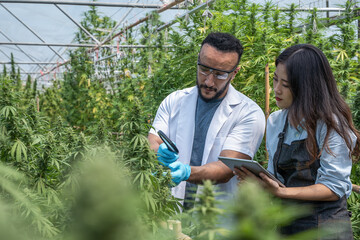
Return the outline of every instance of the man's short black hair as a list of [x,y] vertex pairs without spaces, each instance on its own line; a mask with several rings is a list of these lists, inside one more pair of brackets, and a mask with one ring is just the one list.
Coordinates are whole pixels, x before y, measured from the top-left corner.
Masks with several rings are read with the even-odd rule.
[[231,34],[218,32],[213,32],[208,35],[203,41],[201,45],[201,48],[204,44],[208,44],[213,47],[220,51],[227,52],[234,52],[238,53],[238,61],[236,65],[238,65],[240,61],[243,52],[243,48],[239,40]]

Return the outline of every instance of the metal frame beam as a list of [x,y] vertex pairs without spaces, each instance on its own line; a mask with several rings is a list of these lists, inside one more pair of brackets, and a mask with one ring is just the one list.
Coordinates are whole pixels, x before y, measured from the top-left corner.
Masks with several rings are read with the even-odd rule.
[[208,0],[208,1],[199,5],[193,9],[187,12],[186,12],[178,17],[167,23],[157,28],[156,31],[160,31],[176,23],[178,19],[184,18],[187,15],[192,14],[192,13],[197,11],[216,1],[217,0]]
[[[21,52],[26,56],[33,62],[35,62],[34,58],[29,54],[26,52],[21,48],[17,45],[15,45],[20,52]],[[7,35],[0,30],[0,33],[7,39],[11,42],[13,42]],[[39,65],[37,66],[40,67],[42,70],[43,68],[43,67]]]
[[[120,31],[116,33],[116,34],[109,38],[107,39],[109,40],[102,42],[105,43],[111,41],[111,40],[127,31],[127,30],[136,26],[143,22],[144,22],[150,19],[152,15],[152,13],[148,15],[147,16],[124,28]],[[163,12],[180,3],[186,1],[184,0],[174,0],[174,1],[163,7],[153,12],[159,13]],[[95,50],[102,46],[99,46],[92,50]]]
[[89,32],[80,24],[76,21],[68,14],[61,8],[56,4],[54,4],[55,6],[56,7],[67,17],[77,26],[83,31],[94,41],[98,44],[101,43]]
[[[147,16],[124,28],[121,31],[110,37],[105,41],[104,41],[99,45],[91,49],[90,51],[94,51],[98,49],[100,48],[98,47],[103,47],[105,46],[101,44],[103,44],[110,41],[116,37],[120,35],[127,30],[147,20],[153,15],[151,14]],[[159,13],[163,12],[184,1],[186,0],[174,0],[174,2],[172,2],[165,6],[153,12]],[[69,63],[71,59],[68,59],[56,67],[64,65],[65,65]],[[42,75],[42,76],[50,73],[57,67],[51,69]],[[118,47],[123,46],[125,45],[121,45]]]
[[[159,46],[133,45],[121,45],[117,46],[111,45],[103,45],[121,34],[127,30],[147,20],[151,17],[151,14],[124,28],[119,32],[113,35],[114,32],[121,23],[127,16],[122,17],[122,18],[111,32],[101,43],[92,35],[61,8],[57,5],[69,5],[88,6],[111,7],[119,7],[132,8],[126,15],[128,15],[133,8],[156,8],[156,12],[159,13],[169,9],[183,9],[185,8],[173,7],[185,0],[175,0],[167,5],[145,4],[138,4],[139,0],[135,3],[111,3],[89,2],[68,1],[44,0],[0,0],[0,5],[21,23],[30,31],[44,43],[27,43],[25,42],[21,43],[13,42],[8,38],[7,38],[11,43],[0,42],[0,45],[14,45],[34,62],[29,62],[15,63],[18,64],[33,64],[43,69],[42,65],[57,65],[55,68],[59,66],[65,65],[70,61],[65,59],[50,46],[75,47],[84,47],[93,48],[89,51],[93,51],[101,47],[118,48],[155,48]],[[78,44],[46,43],[37,34],[18,18],[1,3],[18,3],[41,4],[53,4],[91,38],[97,44]],[[64,61],[63,63],[37,62],[22,50],[18,45],[39,46],[47,46],[58,56]],[[178,17],[176,19],[182,18],[198,10],[215,1],[216,0],[208,0],[208,1],[185,13]],[[318,12],[342,12],[346,10],[343,8],[328,8],[317,8]],[[156,31],[160,31],[163,29],[168,27],[176,22],[176,20],[172,20],[156,29]],[[314,8],[296,8],[295,11],[299,11],[308,12],[314,10]],[[289,11],[289,8],[279,8],[280,11]],[[0,62],[0,64],[11,64],[6,62]],[[53,69],[45,73],[45,75],[51,72]],[[32,73],[36,75],[40,73]],[[163,46],[166,47],[173,47],[171,46]],[[97,61],[103,60],[102,58]]]
[[[36,72],[24,72],[19,74],[25,74],[26,75],[30,74],[35,75],[39,75],[44,76],[42,75],[40,74],[42,73]],[[61,72],[57,72],[59,73],[54,73],[57,74],[64,74]]]
[[[165,5],[154,4],[150,4],[130,3],[115,3],[95,2],[89,2],[69,1],[64,1],[44,0],[0,0],[0,2],[7,3],[20,3],[41,4],[49,4],[70,5],[88,6],[109,7],[116,7],[137,8],[153,8],[158,9],[164,6]],[[173,9],[183,9],[179,7],[173,7],[175,8],[170,8]]]
[[[22,21],[14,14],[7,8],[1,3],[0,4],[0,5],[16,19],[31,32],[39,39],[44,43],[46,42],[34,31]],[[65,60],[59,53],[50,46],[48,46],[51,50],[63,60]]]
[[[53,43],[39,43],[21,42],[0,42],[0,45],[16,45],[35,46],[52,46],[71,47],[96,47],[99,45],[95,44],[73,44]],[[104,45],[100,47],[117,48],[117,47],[121,48],[155,48],[160,46],[137,45]],[[162,46],[165,47],[172,47],[170,46]]]
[[[185,13],[173,20],[157,28],[156,31],[160,31],[176,23],[178,18],[179,19],[184,18],[186,15],[191,14],[194,12],[195,12],[216,1],[217,0],[208,0],[208,1],[199,5],[193,9]],[[316,10],[319,12],[341,12],[346,10],[343,8],[317,8]],[[314,10],[314,8],[296,8],[295,11],[310,11]],[[287,8],[280,8],[280,11],[291,11]]]
[[[94,51],[98,49],[100,47],[104,47],[104,45],[101,45],[103,44],[110,41],[116,37],[120,35],[125,31],[143,22],[148,20],[152,15],[151,14],[147,16],[124,28],[119,32],[107,39],[106,41],[102,42],[102,44],[95,47],[90,50],[90,51]],[[185,0],[174,0],[176,1],[172,2],[156,11],[154,12],[160,13],[167,10],[180,3],[184,1]],[[68,64],[70,61],[70,59],[67,60],[57,66],[58,67],[64,65]],[[42,75],[43,76],[48,74],[56,68],[56,67],[54,67]],[[121,45],[119,47],[123,46],[125,45]],[[149,47],[148,45],[147,47]]]
[[[102,40],[101,45],[107,42],[107,41],[111,36],[112,38],[112,35],[124,20],[131,12],[134,9],[130,9],[127,13],[123,15],[123,16],[118,22],[108,35],[106,36],[104,40]],[[141,0],[137,0],[137,2],[135,3],[137,3]]]
[[[308,12],[312,11],[316,9],[317,12],[341,12],[345,11],[345,8],[296,8],[293,10],[301,12]],[[280,11],[283,11],[286,12],[291,10],[288,8],[279,8]]]
[[[53,62],[16,62],[14,63],[19,64],[34,65],[32,64],[39,65],[37,64],[42,65],[55,65],[59,63]],[[0,62],[0,64],[11,64],[11,62]]]
[[[58,63],[60,64],[58,60],[59,59],[56,59],[56,55],[57,56],[55,53],[52,57],[45,60],[46,61],[48,62],[55,61],[55,58],[57,62]],[[30,72],[34,71],[32,72],[40,71],[41,69],[40,70],[38,66],[40,65],[37,65],[30,69]],[[62,50],[61,56],[62,55],[64,55],[69,48],[70,47],[64,47]],[[71,42],[72,42],[75,40],[73,39]],[[66,68],[68,67],[66,66],[65,66]]]
[[[11,60],[11,56],[8,55],[0,49],[0,52],[4,54],[9,60]],[[19,66],[18,67],[23,71],[25,70]],[[14,63],[17,65],[17,64],[15,61]],[[10,63],[11,65],[11,62]]]

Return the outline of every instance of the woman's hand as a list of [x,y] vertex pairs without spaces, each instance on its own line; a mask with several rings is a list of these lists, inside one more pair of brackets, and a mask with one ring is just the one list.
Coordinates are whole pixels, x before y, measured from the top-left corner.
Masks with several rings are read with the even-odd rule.
[[280,187],[278,183],[267,176],[263,173],[259,174],[260,178],[255,176],[252,172],[243,167],[239,169],[235,168],[234,173],[237,177],[237,179],[241,181],[245,181],[250,178],[256,180],[262,186],[275,196],[281,198],[296,199],[300,200],[313,201],[335,201],[339,199],[339,197],[327,187],[322,184],[314,184],[309,186],[301,187]]
[[235,167],[233,174],[237,176],[237,180],[240,180],[238,181],[243,182],[250,178],[251,179],[256,180],[254,181],[258,181],[261,180],[257,177],[251,172],[247,169],[243,167],[239,168],[241,169]]
[[258,182],[262,187],[266,189],[274,195],[276,196],[280,196],[281,192],[281,188],[277,182],[271,179],[263,173],[260,173],[260,178],[255,175],[247,169],[243,167],[239,168],[241,169],[235,168],[234,173],[237,177],[237,179],[241,182],[246,181],[246,179],[252,179]]
[[270,178],[263,173],[260,173],[259,176],[261,177],[264,188],[266,189],[275,196],[280,197],[282,192],[281,191],[285,188],[280,187],[280,185],[275,181]]

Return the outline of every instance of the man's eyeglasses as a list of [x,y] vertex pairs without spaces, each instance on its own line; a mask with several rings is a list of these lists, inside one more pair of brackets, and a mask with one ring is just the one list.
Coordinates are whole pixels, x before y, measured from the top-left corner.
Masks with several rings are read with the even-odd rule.
[[220,70],[215,68],[211,68],[203,64],[198,60],[197,62],[199,73],[200,73],[205,76],[210,76],[208,75],[212,74],[214,75],[216,79],[221,80],[227,80],[229,76],[229,74],[236,70],[237,66],[236,66],[231,70],[230,71]]

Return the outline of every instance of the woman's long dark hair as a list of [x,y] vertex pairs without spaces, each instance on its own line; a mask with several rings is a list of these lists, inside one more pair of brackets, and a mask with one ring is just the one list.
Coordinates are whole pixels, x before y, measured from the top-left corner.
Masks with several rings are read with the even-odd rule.
[[[288,48],[280,54],[276,61],[276,66],[280,63],[285,65],[287,72],[287,76],[291,91],[293,95],[293,103],[288,109],[288,116],[290,124],[295,127],[300,126],[307,131],[308,137],[306,140],[306,147],[313,161],[320,156],[323,149],[332,154],[331,150],[328,145],[328,141],[331,130],[335,130],[345,141],[347,146],[350,150],[350,154],[357,160],[360,154],[360,138],[359,131],[354,128],[350,108],[342,98],[339,92],[329,63],[323,52],[314,46],[309,44],[300,44]],[[327,132],[322,149],[318,149],[316,142],[316,128],[318,120],[322,120],[327,125]],[[349,129],[356,135],[357,139],[356,145],[353,150]]]

